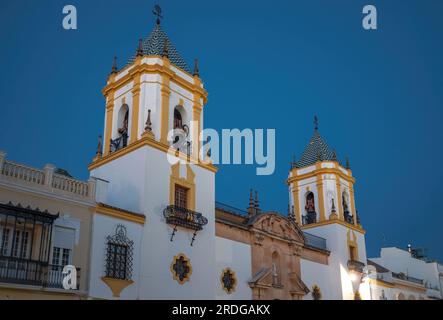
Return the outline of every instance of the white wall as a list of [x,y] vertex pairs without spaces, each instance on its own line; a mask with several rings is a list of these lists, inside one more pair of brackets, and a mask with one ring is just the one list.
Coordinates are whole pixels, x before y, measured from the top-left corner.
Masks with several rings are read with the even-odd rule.
[[[224,300],[247,300],[252,298],[252,292],[248,284],[251,277],[251,272],[252,268],[251,263],[251,249],[250,245],[218,237],[216,237],[216,299]],[[227,266],[236,273],[237,283],[236,289],[233,293],[229,294],[223,290],[220,279],[222,272]]]

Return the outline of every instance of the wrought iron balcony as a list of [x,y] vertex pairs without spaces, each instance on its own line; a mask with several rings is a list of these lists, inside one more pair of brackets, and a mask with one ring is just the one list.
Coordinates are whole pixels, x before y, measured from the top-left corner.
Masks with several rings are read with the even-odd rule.
[[313,235],[309,233],[303,232],[305,240],[305,245],[310,247],[319,249],[324,250],[328,250],[327,248],[327,244],[326,239]]
[[163,212],[165,218],[167,223],[175,226],[179,226],[196,231],[202,230],[204,225],[206,225],[208,222],[207,218],[200,213],[184,208],[173,205],[170,205],[165,208]]
[[363,273],[363,270],[365,266],[365,264],[359,261],[353,260],[348,260],[347,266],[349,271],[353,271],[361,273]]
[[344,218],[346,222],[350,224],[354,224],[354,217],[348,212],[350,211],[345,211],[344,214]]
[[[7,283],[20,284],[53,288],[63,288],[63,266],[55,265],[50,265],[44,262],[11,257],[0,256],[0,282]],[[77,290],[79,289],[80,277],[80,269],[77,267]]]
[[412,277],[400,272],[400,273],[391,272],[393,277],[398,279],[407,281],[422,285],[424,284],[424,281],[421,279],[416,278]]
[[311,224],[316,223],[316,216],[317,216],[316,212],[308,212],[306,215],[302,216],[302,221],[303,225]]
[[127,146],[128,136],[128,134],[127,133],[123,133],[121,136],[113,140],[111,138],[110,143],[110,153],[115,152]]

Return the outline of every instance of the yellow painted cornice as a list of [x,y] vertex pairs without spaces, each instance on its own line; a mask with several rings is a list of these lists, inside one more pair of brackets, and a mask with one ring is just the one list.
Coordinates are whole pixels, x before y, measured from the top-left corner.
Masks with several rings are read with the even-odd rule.
[[303,174],[297,175],[296,171],[298,170],[295,168],[291,170],[291,171],[293,175],[289,178],[287,179],[286,183],[288,184],[310,178],[315,177],[319,175],[326,174],[332,174],[337,175],[343,179],[353,184],[355,183],[355,178],[351,176],[344,174],[340,169],[336,168],[317,168],[310,172]]
[[300,228],[303,230],[329,225],[334,224],[339,224],[343,226],[358,232],[362,234],[365,234],[366,232],[363,228],[347,223],[341,220],[335,220],[328,220],[320,222],[301,226]]
[[117,208],[113,208],[105,206],[101,204],[98,204],[95,209],[96,213],[112,217],[129,221],[140,224],[144,224],[146,219],[143,215],[133,214],[126,211],[120,210]]
[[150,146],[169,154],[174,155],[183,160],[188,160],[188,162],[199,166],[212,172],[216,173],[218,170],[218,168],[212,164],[204,163],[191,157],[188,157],[186,154],[172,150],[169,146],[163,143],[153,139],[149,136],[145,135],[138,140],[130,144],[126,147],[105,156],[93,162],[88,166],[88,170],[90,171],[106,164],[140,148],[146,146]]
[[[108,92],[117,90],[127,84],[131,82],[136,74],[158,74],[170,78],[170,80],[183,87],[194,94],[198,94],[202,96],[204,100],[204,104],[206,104],[207,100],[208,93],[205,89],[201,87],[201,81],[196,81],[193,83],[181,77],[176,73],[171,70],[167,64],[164,66],[157,64],[153,65],[143,64],[133,65],[133,67],[126,75],[115,81],[109,81],[107,85],[103,88],[102,92],[105,97],[108,93]],[[181,71],[187,74],[192,78],[195,79],[192,75],[190,75],[182,69],[178,68]],[[161,58],[157,56],[148,56],[150,57]]]
[[369,282],[371,285],[375,285],[384,287],[389,288],[394,288],[395,286],[396,285],[387,282],[376,279],[370,279]]

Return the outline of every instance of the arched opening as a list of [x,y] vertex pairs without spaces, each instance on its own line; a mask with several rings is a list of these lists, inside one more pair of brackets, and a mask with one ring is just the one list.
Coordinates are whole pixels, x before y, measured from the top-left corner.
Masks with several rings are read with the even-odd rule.
[[399,293],[397,297],[397,300],[406,300],[405,295],[403,293]]
[[345,190],[342,194],[342,204],[344,216],[344,220],[349,223],[352,224],[354,224],[354,220],[349,208],[349,202],[350,202],[348,193]]
[[173,133],[173,146],[178,150],[190,154],[191,150],[190,149],[191,144],[188,140],[189,132],[189,128],[187,124],[186,112],[182,105],[177,105],[174,109]]
[[180,130],[183,126],[183,118],[180,111],[179,111],[177,107],[175,108],[174,109],[174,124],[173,128],[175,129],[179,128]]
[[123,104],[120,108],[120,109],[117,116],[117,126],[116,139],[112,140],[111,141],[111,152],[114,152],[118,150],[127,146],[128,134],[129,112],[129,108],[127,104]]
[[277,251],[274,251],[272,254],[272,285],[275,286],[281,286],[281,278],[280,261],[280,257]]
[[316,218],[315,201],[314,193],[310,191],[306,194],[305,207],[306,214],[303,217],[303,224],[309,224],[314,223],[316,222]]

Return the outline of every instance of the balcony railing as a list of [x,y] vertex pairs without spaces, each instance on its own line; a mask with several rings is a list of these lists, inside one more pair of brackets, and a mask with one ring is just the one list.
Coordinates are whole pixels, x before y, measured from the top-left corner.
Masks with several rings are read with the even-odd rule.
[[[18,284],[38,286],[63,289],[63,266],[51,265],[44,262],[30,260],[11,257],[0,256],[0,282]],[[77,290],[79,289],[80,277],[80,270],[78,267],[77,272]]]
[[308,212],[307,214],[302,216],[302,221],[303,225],[306,225],[316,223],[316,216],[317,216],[316,212]]
[[416,278],[408,276],[403,273],[398,273],[392,272],[392,275],[393,277],[398,279],[407,281],[422,285],[423,285],[423,280],[421,279]]
[[305,241],[305,245],[315,248],[323,250],[327,250],[327,244],[326,239],[313,235],[309,233],[303,232],[304,233]]
[[127,147],[128,135],[127,133],[123,133],[121,136],[113,140],[111,138],[110,143],[110,153],[115,152],[121,149]]
[[62,175],[55,173],[55,167],[49,164],[44,167],[44,169],[38,169],[15,163],[5,159],[5,153],[0,151],[0,181],[14,182],[13,183],[48,191],[53,193],[77,197],[78,198],[89,199],[93,199],[95,195],[95,180],[91,178],[88,182],[78,180]]
[[354,224],[354,217],[347,211],[345,211],[344,214],[344,218],[346,222],[350,224]]
[[200,213],[184,208],[173,205],[170,205],[165,208],[163,213],[167,223],[175,226],[179,226],[190,229],[195,230],[202,230],[204,225],[206,225],[208,222],[207,218]]

